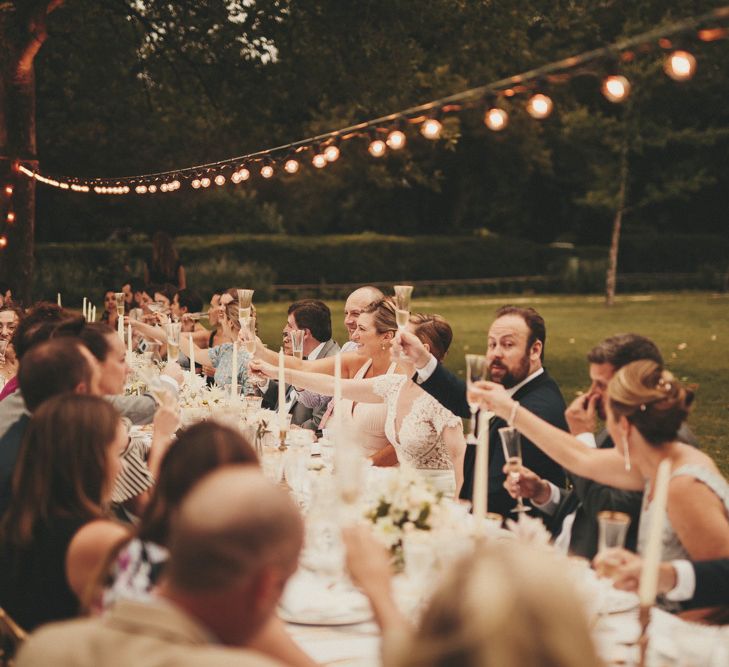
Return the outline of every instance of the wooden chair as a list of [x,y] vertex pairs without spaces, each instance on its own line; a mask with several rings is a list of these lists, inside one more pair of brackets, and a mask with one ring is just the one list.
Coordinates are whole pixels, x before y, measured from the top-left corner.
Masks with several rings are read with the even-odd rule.
[[28,635],[5,611],[1,606],[0,609],[0,667],[12,667],[16,653],[21,644],[25,641]]

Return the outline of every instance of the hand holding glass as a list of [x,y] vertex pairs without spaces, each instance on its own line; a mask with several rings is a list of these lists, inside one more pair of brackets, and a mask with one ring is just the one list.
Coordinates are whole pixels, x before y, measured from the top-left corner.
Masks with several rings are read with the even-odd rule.
[[305,330],[290,330],[289,333],[293,357],[303,361],[303,348],[304,344]]
[[596,562],[596,571],[599,577],[611,578],[616,572],[621,563],[619,552],[614,553],[611,558],[610,550],[624,548],[628,529],[631,521],[630,517],[627,513],[612,511],[603,511],[598,513],[598,548],[597,552],[600,557]]
[[239,304],[239,318],[247,317],[251,317],[251,309],[254,290],[250,289],[237,289],[237,292]]
[[[508,473],[514,480],[518,480],[519,475],[522,467],[522,458],[521,437],[519,432],[514,427],[504,427],[499,429],[499,433],[502,443],[504,456]],[[530,511],[530,507],[524,505],[520,494],[517,498],[517,507],[510,511],[520,513]]]
[[476,414],[479,407],[479,403],[472,400],[470,391],[472,387],[473,383],[487,379],[488,367],[486,356],[484,355],[466,354],[466,361],[467,400],[471,414],[471,425],[469,434],[466,440],[468,444],[477,444],[475,431],[476,425]]

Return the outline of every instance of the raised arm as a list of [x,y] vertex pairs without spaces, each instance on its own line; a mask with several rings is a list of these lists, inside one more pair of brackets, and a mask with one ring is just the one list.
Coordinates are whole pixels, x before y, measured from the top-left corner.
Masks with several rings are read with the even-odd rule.
[[190,336],[193,336],[193,347],[194,361],[203,366],[213,366],[207,349],[203,349],[197,346],[194,341],[194,333],[180,332],[180,348],[185,355],[189,354],[190,346]]
[[513,425],[527,438],[566,469],[577,474],[614,487],[631,490],[642,490],[645,482],[636,466],[630,471],[625,470],[623,457],[614,449],[604,450],[588,448],[574,436],[561,430],[538,417],[515,402],[501,385],[489,382],[478,382],[472,393],[479,398],[483,409],[490,410],[505,420],[513,419]]
[[[286,383],[328,396],[333,396],[335,382],[333,377],[328,374],[303,371],[285,368],[285,379]],[[367,379],[343,379],[341,385],[343,398],[366,403],[383,403],[383,398],[374,392],[374,378]],[[272,379],[278,379],[278,367],[264,362],[259,359],[252,359],[249,365],[251,372]],[[310,364],[318,363],[318,359]]]

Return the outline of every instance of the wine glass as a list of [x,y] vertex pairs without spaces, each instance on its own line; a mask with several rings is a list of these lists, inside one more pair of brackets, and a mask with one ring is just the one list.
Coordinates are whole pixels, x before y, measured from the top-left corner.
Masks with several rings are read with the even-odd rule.
[[467,400],[471,414],[470,427],[470,431],[466,441],[469,444],[477,444],[475,429],[476,427],[476,415],[480,403],[471,401],[471,390],[474,383],[486,379],[488,368],[486,355],[466,354]]
[[304,344],[305,330],[295,329],[297,330],[290,330],[289,333],[293,356],[299,360],[303,360],[303,348]]
[[[519,432],[513,427],[506,427],[498,429],[499,434],[502,441],[504,456],[506,462],[508,473],[513,480],[518,480],[522,464],[522,458],[521,437]],[[517,498],[517,507],[511,510],[514,513],[523,513],[531,510],[531,508],[524,505],[520,494]]]
[[247,317],[251,317],[251,307],[254,290],[250,289],[237,289],[237,293],[239,304],[239,318]]

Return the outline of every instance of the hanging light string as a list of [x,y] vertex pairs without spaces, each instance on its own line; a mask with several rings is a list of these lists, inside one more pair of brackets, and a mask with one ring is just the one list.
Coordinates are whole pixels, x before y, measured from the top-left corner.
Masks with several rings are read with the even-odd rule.
[[[663,68],[671,78],[681,82],[692,77],[696,67],[696,60],[690,52],[675,49],[668,37],[695,32],[699,41],[710,42],[726,38],[729,30],[719,24],[729,20],[729,5],[606,46],[553,62],[525,72],[384,116],[294,142],[215,162],[172,170],[131,176],[94,178],[45,175],[19,161],[17,168],[19,172],[44,184],[65,190],[104,195],[147,194],[174,192],[180,188],[184,179],[192,189],[208,188],[213,184],[220,186],[227,182],[226,171],[231,181],[236,184],[250,179],[255,169],[262,178],[271,178],[281,165],[288,175],[299,172],[302,152],[313,151],[312,164],[318,170],[339,158],[341,143],[355,137],[369,136],[368,152],[375,158],[383,157],[388,150],[400,150],[407,143],[406,126],[419,124],[421,134],[428,139],[438,139],[442,129],[442,115],[486,104],[484,122],[493,132],[505,129],[508,123],[508,112],[497,105],[498,97],[508,98],[530,93],[525,109],[535,119],[544,119],[552,113],[553,101],[544,91],[545,84],[560,79],[559,75],[576,72],[589,63],[596,61],[614,62],[618,60],[631,61],[635,56],[631,49],[643,50],[656,44],[662,49],[669,52]],[[631,85],[625,76],[610,73],[602,82],[601,92],[610,102],[623,102],[629,94]]]

